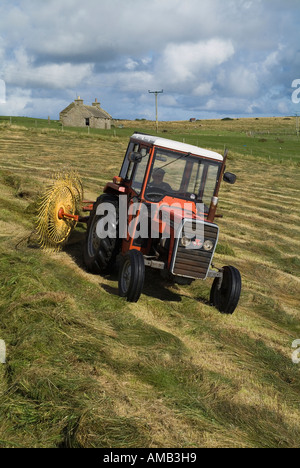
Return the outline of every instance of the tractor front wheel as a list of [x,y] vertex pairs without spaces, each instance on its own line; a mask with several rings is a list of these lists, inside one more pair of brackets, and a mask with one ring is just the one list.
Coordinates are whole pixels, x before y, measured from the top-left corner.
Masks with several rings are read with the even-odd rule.
[[137,302],[140,297],[143,288],[145,276],[145,269],[144,258],[141,252],[137,250],[129,250],[123,257],[120,266],[118,287],[119,285],[119,295],[122,297],[126,297],[128,302]]
[[211,305],[217,308],[221,313],[226,314],[233,314],[238,304],[241,292],[241,288],[242,284],[240,272],[234,267],[230,266],[226,266],[222,268],[223,274],[223,278],[215,278],[211,290],[210,297],[210,301]]

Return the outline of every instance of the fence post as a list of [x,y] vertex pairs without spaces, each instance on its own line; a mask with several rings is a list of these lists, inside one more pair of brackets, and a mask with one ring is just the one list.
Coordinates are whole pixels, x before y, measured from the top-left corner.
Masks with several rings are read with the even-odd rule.
[[0,364],[5,364],[6,362],[6,345],[4,340],[0,340]]

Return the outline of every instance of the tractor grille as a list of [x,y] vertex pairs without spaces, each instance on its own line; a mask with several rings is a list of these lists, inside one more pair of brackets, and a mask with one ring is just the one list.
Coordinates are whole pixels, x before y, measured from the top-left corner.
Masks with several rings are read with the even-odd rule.
[[[218,240],[219,229],[217,225],[208,223],[204,223],[204,239],[199,240],[197,248],[197,241],[193,248],[187,248],[181,243],[183,227],[184,226],[184,236],[190,237],[195,230],[195,221],[185,221],[181,228],[180,234],[176,240],[171,267],[172,274],[185,277],[199,279],[206,279],[212,260]],[[213,249],[210,251],[205,251],[202,244],[208,240],[213,241]]]

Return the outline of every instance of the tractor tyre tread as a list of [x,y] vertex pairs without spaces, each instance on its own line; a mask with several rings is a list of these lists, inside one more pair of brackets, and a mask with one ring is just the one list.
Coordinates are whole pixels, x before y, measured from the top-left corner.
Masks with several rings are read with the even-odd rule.
[[[134,303],[138,301],[140,297],[144,285],[145,275],[145,269],[144,258],[141,252],[136,250],[130,250],[123,256],[120,267],[119,274],[119,295],[122,297],[126,297],[128,302],[132,302]],[[123,269],[126,262],[130,262],[131,272],[130,284],[129,285],[127,291],[123,291],[121,283],[121,278],[123,273]]]
[[[111,271],[115,263],[116,257],[120,249],[120,242],[118,238],[118,198],[115,196],[104,194],[97,198],[95,203],[88,222],[87,229],[86,238],[83,251],[83,256],[84,262],[88,270],[92,273],[99,274]],[[92,235],[91,230],[95,229],[96,218],[97,216],[96,212],[99,205],[105,202],[109,202],[115,205],[117,217],[116,221],[117,223],[117,235],[116,239],[106,238],[100,240],[98,251],[91,255],[89,252],[88,242],[91,242],[90,235]]]
[[[215,278],[211,289],[210,296],[210,304],[218,309],[221,313],[229,315],[233,314],[238,304],[241,292],[241,288],[242,282],[240,272],[235,267],[231,266],[224,266],[223,269],[223,277],[221,285],[221,289],[218,289],[219,278]],[[224,283],[227,284],[227,291],[224,292]]]

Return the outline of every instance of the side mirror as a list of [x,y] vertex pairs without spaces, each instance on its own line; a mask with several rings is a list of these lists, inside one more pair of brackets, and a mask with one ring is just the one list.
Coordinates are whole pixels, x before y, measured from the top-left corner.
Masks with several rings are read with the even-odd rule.
[[141,153],[137,152],[131,152],[128,156],[129,161],[135,163],[140,163],[143,157]]
[[223,177],[223,180],[227,183],[231,184],[235,184],[237,178],[235,174],[228,172],[226,172]]

